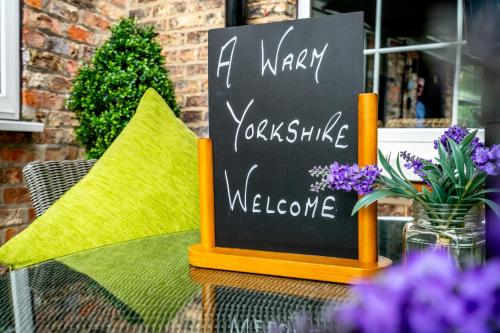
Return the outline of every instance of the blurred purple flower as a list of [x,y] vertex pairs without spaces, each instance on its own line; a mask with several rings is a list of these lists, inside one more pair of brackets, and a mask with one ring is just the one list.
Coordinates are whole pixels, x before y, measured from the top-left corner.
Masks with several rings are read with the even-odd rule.
[[383,273],[378,279],[366,282],[354,288],[356,299],[336,313],[336,318],[344,332],[396,333],[405,332],[411,333],[472,332],[500,332],[500,261],[489,262],[485,267],[476,268],[460,271],[450,257],[440,252],[428,252],[409,256],[406,263],[401,266],[396,266]]
[[486,147],[480,147],[476,150],[472,156],[472,158],[478,169],[483,171],[490,175],[496,175],[500,174],[500,145],[494,145],[490,148]]
[[355,191],[359,194],[362,195],[369,193],[373,191],[373,186],[382,170],[374,165],[369,165],[365,167],[360,167],[356,164],[351,165],[345,164],[339,164],[338,162],[334,162],[330,168],[330,174],[327,179],[330,188],[334,190]]
[[[446,130],[444,134],[439,137],[439,139],[434,141],[434,149],[438,149],[439,143],[440,143],[445,147],[448,152],[449,150],[447,139],[451,139],[458,144],[470,133],[468,129],[462,126],[457,125],[453,125]],[[475,137],[471,143],[472,150],[473,152],[478,148],[485,146],[480,142],[478,137]]]

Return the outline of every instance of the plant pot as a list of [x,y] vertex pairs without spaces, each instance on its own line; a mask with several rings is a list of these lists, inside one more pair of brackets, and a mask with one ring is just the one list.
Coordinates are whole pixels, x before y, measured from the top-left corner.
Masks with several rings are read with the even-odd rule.
[[403,244],[405,256],[410,252],[421,251],[428,249],[441,250],[446,251],[450,256],[454,257],[458,265],[461,267],[468,265],[480,265],[484,263],[485,253],[485,239],[484,208],[484,204],[465,204],[461,205],[431,204],[423,203],[415,201],[413,205],[413,222],[406,223],[403,233]]

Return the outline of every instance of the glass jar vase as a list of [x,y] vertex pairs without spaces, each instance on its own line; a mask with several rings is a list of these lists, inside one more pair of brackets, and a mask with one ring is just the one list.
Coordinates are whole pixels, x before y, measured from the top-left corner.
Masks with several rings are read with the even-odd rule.
[[485,241],[484,208],[484,204],[463,204],[459,205],[437,204],[428,204],[415,201],[413,204],[413,222],[407,223],[404,228],[403,239],[404,253],[419,251],[426,249],[437,249],[446,251],[454,258],[460,267],[467,265],[479,265],[485,262]]

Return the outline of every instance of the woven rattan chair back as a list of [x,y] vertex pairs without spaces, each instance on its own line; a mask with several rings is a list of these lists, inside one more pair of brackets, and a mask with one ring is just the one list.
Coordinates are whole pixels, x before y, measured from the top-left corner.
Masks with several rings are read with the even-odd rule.
[[87,174],[97,160],[65,160],[63,161],[31,162],[23,168],[23,174],[27,187],[29,191],[34,208],[37,217],[41,215],[57,200],[68,190]]

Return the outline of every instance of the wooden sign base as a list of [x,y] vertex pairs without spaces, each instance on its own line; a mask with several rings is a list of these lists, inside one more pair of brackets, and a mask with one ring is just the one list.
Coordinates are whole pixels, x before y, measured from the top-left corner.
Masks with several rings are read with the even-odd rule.
[[378,262],[371,264],[362,263],[358,260],[337,258],[309,255],[250,250],[215,247],[211,250],[204,250],[202,244],[196,244],[189,247],[189,261],[191,265],[198,267],[271,275],[339,283],[354,283],[361,279],[372,277],[380,270],[390,265],[391,261],[384,257],[379,257]]
[[[362,279],[374,276],[377,272],[391,264],[391,260],[377,255],[377,215],[376,204],[361,209],[358,213],[358,260],[310,255],[242,249],[216,247],[215,238],[212,143],[210,139],[199,139],[198,143],[199,163],[200,221],[201,244],[192,245],[189,250],[189,263],[197,267],[253,273],[340,283],[356,283]],[[358,94],[358,165],[363,166],[377,163],[377,98],[376,94]]]

